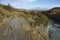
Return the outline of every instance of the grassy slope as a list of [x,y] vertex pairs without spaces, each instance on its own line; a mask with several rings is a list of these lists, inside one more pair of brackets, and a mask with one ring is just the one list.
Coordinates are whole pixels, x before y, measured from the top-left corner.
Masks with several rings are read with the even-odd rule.
[[[39,11],[33,11],[33,10],[24,10],[24,9],[17,9],[12,7],[8,5],[7,7],[6,5],[2,5],[2,4],[0,4],[0,23],[1,25],[0,26],[3,26],[2,28],[5,28],[6,30],[7,26],[6,26],[6,23],[3,21],[4,18],[10,18],[10,19],[14,19],[15,17],[18,17],[19,19],[22,19],[20,17],[24,18],[27,21],[27,23],[24,21],[23,23],[25,22],[25,24],[23,24],[23,30],[26,30],[25,32],[26,32],[26,34],[29,35],[31,40],[40,40],[41,39],[41,40],[46,40],[46,37],[44,37],[44,34],[41,34],[39,30],[41,30],[40,28],[38,31],[37,28],[39,28],[41,24],[43,24],[43,28],[42,29],[43,32],[42,33],[44,33],[44,31],[46,31],[46,29],[45,28],[47,28],[47,25],[48,25],[49,19],[44,14],[42,14],[42,12]],[[4,31],[1,31],[5,29],[0,30],[2,33],[4,33]],[[32,31],[29,31],[29,29],[31,29]],[[5,40],[1,38],[1,40]],[[4,26],[6,26],[6,28]],[[2,35],[0,35],[1,37]],[[30,26],[28,27],[28,26]],[[32,27],[30,28],[30,27]],[[9,25],[8,25],[9,26]],[[38,27],[37,26],[38,26]],[[44,29],[45,29],[45,30]],[[5,37],[4,37],[5,38]]]

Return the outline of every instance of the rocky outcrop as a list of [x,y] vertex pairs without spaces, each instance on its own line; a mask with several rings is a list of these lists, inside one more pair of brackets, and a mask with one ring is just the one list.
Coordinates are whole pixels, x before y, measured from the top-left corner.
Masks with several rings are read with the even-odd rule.
[[[4,18],[4,22],[6,23],[6,27],[0,27],[0,33],[1,35],[0,36],[1,40],[47,40],[49,39],[45,37],[47,37],[47,30],[46,32],[47,28],[44,28],[42,24],[39,26],[34,27],[29,24],[29,20],[28,22],[25,18],[21,17],[20,18],[16,17],[12,18],[14,19],[8,18]],[[2,39],[2,37],[3,37],[3,38]]]
[[[48,23],[48,19],[43,13],[42,15],[40,11],[33,10],[35,11],[31,10],[21,10],[21,11],[17,9],[17,11],[14,7],[13,9],[15,10],[13,10],[7,6],[6,8],[6,5],[3,7],[2,8],[0,4],[0,40],[48,40],[49,39],[48,36],[47,27]],[[10,9],[5,9],[8,7]],[[11,11],[10,12],[10,10],[11,10]]]

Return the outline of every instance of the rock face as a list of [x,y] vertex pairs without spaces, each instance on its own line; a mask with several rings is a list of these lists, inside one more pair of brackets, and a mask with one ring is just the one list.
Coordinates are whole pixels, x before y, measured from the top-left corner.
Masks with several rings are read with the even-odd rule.
[[7,24],[8,25],[12,28],[18,30],[22,29],[23,24],[22,23],[20,19],[19,18],[15,18],[11,19],[10,18],[6,18],[5,20]]
[[[43,12],[37,11],[33,10],[35,11],[31,10],[21,10],[20,12],[20,9],[12,8],[11,7],[11,6],[4,5],[0,5],[0,11],[1,9],[0,14],[0,40],[48,40],[48,36],[47,29],[48,18],[43,14],[40,14]],[[7,6],[7,7],[6,8],[6,6]]]
[[[46,28],[45,27],[43,31],[43,25],[42,24],[39,26],[34,27],[30,26],[29,22],[24,18],[23,17],[17,18],[19,17],[15,17],[12,19],[8,18],[4,18],[4,22],[6,23],[6,27],[0,27],[0,36],[1,40],[49,40],[44,37],[45,35],[47,37],[46,29],[48,28]],[[45,29],[45,33],[44,31]],[[2,31],[1,32],[1,30],[2,30]],[[43,36],[43,34],[44,34],[44,35]]]
[[[6,23],[8,27],[6,29],[4,35],[8,37],[6,40],[29,40],[29,38],[27,34],[23,31],[23,23],[26,22],[25,20],[24,22],[24,18],[19,19],[19,18],[16,17],[12,19],[7,18],[3,20],[6,22]],[[27,24],[27,25],[28,25],[29,24]],[[25,23],[25,24],[26,24],[26,23]]]

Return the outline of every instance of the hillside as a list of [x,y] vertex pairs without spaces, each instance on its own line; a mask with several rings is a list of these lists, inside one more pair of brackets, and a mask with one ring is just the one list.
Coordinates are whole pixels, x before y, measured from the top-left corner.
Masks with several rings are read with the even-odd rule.
[[49,19],[57,22],[60,23],[60,7],[55,7],[47,11],[43,12],[43,14],[45,14]]
[[0,4],[0,40],[48,40],[49,38],[48,37],[47,28],[49,21],[49,20],[46,15],[42,13],[42,11],[31,10],[19,9],[13,7],[8,4],[9,5]]

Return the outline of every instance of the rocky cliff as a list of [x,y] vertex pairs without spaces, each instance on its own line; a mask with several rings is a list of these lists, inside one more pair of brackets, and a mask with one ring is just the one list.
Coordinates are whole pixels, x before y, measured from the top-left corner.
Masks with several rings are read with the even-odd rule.
[[7,6],[8,5],[4,5],[0,4],[0,40],[49,40],[47,29],[47,25],[48,27],[49,19],[45,16],[47,15],[42,14],[42,12],[40,11],[28,10],[22,9],[18,9],[14,8],[9,5]]

